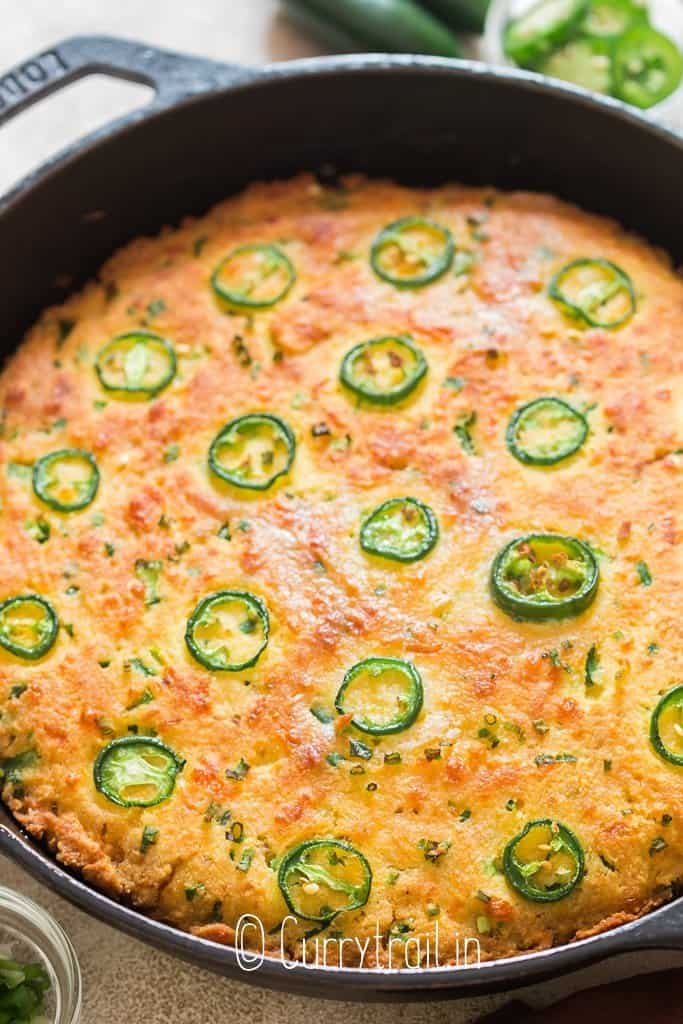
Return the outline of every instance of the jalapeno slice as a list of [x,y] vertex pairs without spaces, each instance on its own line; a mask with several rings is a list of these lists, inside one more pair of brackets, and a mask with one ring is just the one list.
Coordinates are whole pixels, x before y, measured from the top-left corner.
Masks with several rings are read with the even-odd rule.
[[550,297],[564,307],[567,312],[591,326],[613,329],[622,325],[635,313],[636,307],[635,291],[630,278],[620,267],[606,259],[577,259],[563,268],[551,280],[549,288]]
[[398,287],[414,288],[423,286],[435,281],[448,271],[452,263],[455,251],[455,245],[449,229],[431,220],[416,216],[410,216],[393,222],[384,228],[376,237],[371,247],[370,262],[373,270],[381,279]]
[[345,355],[340,368],[340,380],[351,391],[359,397],[378,405],[393,405],[410,395],[427,373],[428,365],[422,351],[408,338],[396,336],[384,336],[362,342],[350,349]]
[[554,902],[568,896],[583,878],[585,863],[584,853],[581,844],[576,836],[567,826],[551,819],[539,819],[527,823],[523,830],[509,842],[505,849],[503,859],[504,874],[514,889],[527,899],[536,902]]
[[269,617],[266,605],[259,597],[244,591],[223,590],[207,595],[198,604],[187,623],[185,638],[190,653],[202,666],[213,671],[239,671],[254,666],[267,645],[269,636]]
[[616,43],[614,53],[614,84],[617,97],[641,109],[647,109],[660,102],[676,90],[680,84],[683,76],[683,56],[674,41],[645,23],[631,28]]
[[274,415],[263,413],[253,413],[234,419],[222,428],[213,440],[209,450],[208,459],[210,468],[216,476],[238,488],[261,491],[269,489],[276,480],[288,473],[294,460],[296,444],[292,430],[284,421]]
[[313,839],[302,843],[288,852],[281,862],[278,872],[278,884],[289,910],[298,917],[311,921],[327,923],[339,914],[357,909],[365,905],[369,898],[372,882],[372,872],[366,857],[348,842],[330,839]]
[[683,685],[677,685],[663,695],[652,714],[650,728],[650,741],[655,751],[668,762],[677,766],[683,766]]
[[265,309],[273,306],[287,295],[296,280],[296,271],[290,260],[282,250],[272,244],[248,244],[234,249],[214,270],[211,281],[214,292],[222,300],[233,306],[251,310]]
[[79,449],[62,449],[43,456],[34,465],[32,478],[33,488],[37,497],[56,511],[68,512],[81,510],[94,500],[99,486],[100,474],[95,458],[90,452]]
[[509,22],[504,33],[503,42],[505,53],[520,66],[533,68],[538,61],[570,38],[586,13],[588,6],[588,0],[540,0],[525,13]]
[[417,499],[410,497],[397,497],[380,504],[362,524],[360,532],[360,542],[362,549],[368,553],[403,563],[410,563],[425,557],[436,545],[439,533],[437,520],[431,508]]
[[177,775],[182,769],[185,762],[177,756],[175,752],[158,738],[141,736],[127,736],[112,741],[101,750],[94,764],[93,775],[96,789],[112,802],[122,807],[150,807],[169,799],[174,789]]
[[580,38],[566,43],[539,63],[537,70],[547,76],[570,82],[588,90],[606,95],[612,91],[612,72],[611,43],[604,39],[586,39]]
[[588,608],[596,596],[599,580],[599,566],[590,548],[578,539],[554,534],[530,534],[515,539],[507,544],[494,559],[490,580],[493,599],[504,612],[517,620],[538,621],[576,616]]
[[153,397],[169,385],[175,376],[177,363],[174,347],[167,339],[153,333],[139,330],[119,335],[106,344],[98,353],[95,368],[102,385],[106,390],[133,397]]
[[363,733],[379,736],[394,734],[405,730],[415,722],[422,708],[424,695],[422,680],[417,668],[410,662],[391,657],[370,657],[356,664],[347,671],[335,700],[335,707],[339,714],[353,714],[352,724]]
[[582,34],[593,38],[611,41],[618,39],[634,23],[647,21],[646,9],[633,3],[632,0],[590,0],[589,8],[580,26]]
[[0,645],[15,656],[29,660],[37,660],[47,653],[55,643],[59,627],[57,616],[51,604],[43,597],[33,594],[9,597],[0,604]]
[[556,464],[577,452],[584,443],[588,434],[588,424],[586,418],[568,403],[555,397],[541,397],[519,407],[511,418],[506,431],[506,440],[509,451],[519,461],[527,465],[547,466]]

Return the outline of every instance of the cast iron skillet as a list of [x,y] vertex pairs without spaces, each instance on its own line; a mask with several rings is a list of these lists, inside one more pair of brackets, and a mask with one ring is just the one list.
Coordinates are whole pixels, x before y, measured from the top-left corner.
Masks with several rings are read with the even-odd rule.
[[[35,316],[93,274],[115,247],[140,234],[200,211],[254,179],[284,177],[302,169],[346,169],[390,176],[416,185],[451,180],[552,192],[618,219],[683,261],[683,140],[615,102],[593,98],[580,90],[548,83],[533,75],[436,58],[368,56],[307,60],[257,70],[221,65],[118,39],[85,37],[70,39],[20,65],[0,79],[0,123],[62,85],[95,71],[148,84],[157,92],[153,103],[76,144],[24,181],[0,201],[1,316],[2,353],[11,352]],[[525,956],[473,966],[381,971],[285,965],[276,960],[241,965],[235,949],[203,940],[154,921],[98,893],[62,867],[0,810],[0,850],[82,909],[142,940],[220,973],[294,992],[342,999],[421,1000],[509,988],[556,975],[621,952],[650,949],[683,949],[683,899],[602,935]]]

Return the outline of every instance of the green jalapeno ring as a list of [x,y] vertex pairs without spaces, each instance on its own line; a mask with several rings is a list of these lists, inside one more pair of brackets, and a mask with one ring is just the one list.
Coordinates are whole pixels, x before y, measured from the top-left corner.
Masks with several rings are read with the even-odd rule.
[[[345,354],[340,367],[340,382],[358,397],[379,405],[393,405],[408,397],[417,387],[426,374],[428,369],[426,358],[420,349],[408,337],[388,335],[367,340],[356,345]],[[376,352],[380,354],[383,349],[398,351],[408,367],[404,373],[404,380],[386,389],[372,385],[372,381],[360,378],[358,368],[362,361]]]
[[[434,221],[417,216],[409,216],[393,222],[380,231],[373,242],[370,253],[370,263],[375,274],[383,280],[397,287],[410,288],[421,287],[435,281],[448,271],[452,263],[455,252],[455,244],[450,230]],[[397,246],[401,253],[426,264],[425,271],[406,277],[394,274],[381,264],[381,255],[391,246]],[[419,252],[407,246],[404,237],[412,229],[424,229],[438,236],[441,241],[441,251],[436,253],[430,261],[425,261]]]
[[[143,397],[152,398],[166,388],[174,378],[177,370],[177,360],[174,347],[167,339],[148,331],[136,330],[118,335],[111,340],[99,351],[96,359],[95,368],[102,387],[109,392],[123,394],[133,397]],[[156,378],[145,385],[144,378],[149,368],[149,358],[146,350],[156,349],[161,355],[162,367]],[[109,363],[117,353],[125,351],[121,371],[125,380],[118,381],[112,377],[112,369]]]
[[[187,622],[185,638],[188,649],[197,662],[211,671],[224,671],[237,672],[255,665],[268,644],[270,624],[267,606],[259,597],[246,591],[234,590],[223,590],[206,595],[198,604]],[[235,603],[243,605],[247,611],[247,618],[238,626],[239,630],[247,635],[255,631],[256,623],[261,627],[261,640],[256,649],[240,662],[228,662],[229,654],[224,647],[212,653],[203,646],[197,636],[198,628],[211,624],[210,616],[213,608],[223,603]]]
[[[527,465],[546,466],[553,465],[576,453],[583,445],[588,435],[589,427],[585,416],[564,400],[554,397],[541,397],[520,406],[512,415],[506,431],[506,441],[508,449],[517,460]],[[574,428],[573,434],[566,438],[553,452],[552,445],[540,443],[534,448],[523,443],[522,435],[527,426],[534,427],[535,418],[554,411],[557,417],[569,422]]]
[[503,38],[504,52],[520,66],[533,69],[538,62],[570,38],[583,19],[588,8],[589,0],[538,0],[533,6],[519,16],[510,20],[505,27]]
[[[54,645],[59,631],[59,624],[57,616],[51,604],[42,596],[34,594],[29,594],[11,597],[0,603],[0,645],[13,655],[28,660],[37,660],[44,656]],[[19,610],[22,605],[33,606],[37,605],[42,615],[41,619],[37,619],[27,626],[37,634],[37,643],[32,646],[27,646],[12,639],[12,629],[7,621],[10,614],[13,610]]]
[[683,56],[673,40],[646,23],[632,25],[617,41],[614,46],[613,63],[614,94],[620,99],[642,109],[649,109],[673,93],[679,86],[683,77]]
[[[177,756],[172,749],[156,737],[136,735],[118,738],[110,742],[99,752],[93,767],[94,787],[109,800],[121,807],[150,807],[170,798],[175,786],[176,778],[186,762]],[[149,797],[126,798],[122,792],[129,787],[156,787],[156,791]],[[149,760],[145,760],[144,754],[161,762],[161,765],[150,764]]]
[[[96,460],[90,452],[82,449],[63,449],[46,454],[38,459],[33,468],[32,479],[33,490],[37,497],[54,510],[62,512],[68,512],[81,510],[93,501],[98,491],[100,475]],[[55,469],[59,475],[59,462],[77,460],[87,463],[90,473],[88,479],[74,483],[74,489],[82,495],[71,502],[62,502],[50,494],[50,489],[56,484],[52,473]]]
[[378,736],[396,734],[410,727],[416,720],[423,706],[424,694],[422,679],[416,667],[410,662],[395,658],[385,657],[369,657],[351,667],[345,674],[342,684],[335,698],[335,708],[340,715],[350,713],[344,704],[350,697],[354,682],[364,673],[368,673],[373,677],[378,679],[386,672],[398,672],[406,679],[406,690],[402,697],[404,708],[397,716],[387,722],[377,723],[358,713],[353,713],[352,724],[363,733]]
[[[435,547],[439,537],[438,521],[432,509],[418,499],[410,497],[396,497],[383,502],[365,519],[361,526],[359,537],[361,547],[366,553],[406,564],[422,559]],[[407,515],[408,511],[415,522],[406,521]],[[394,525],[395,518],[399,518],[398,525]]]
[[[527,899],[536,902],[555,902],[568,896],[582,879],[585,871],[585,855],[580,842],[574,833],[566,826],[552,819],[538,819],[527,823],[523,830],[510,841],[505,848],[503,856],[503,869],[507,880],[514,889]],[[547,855],[537,861],[522,863],[518,860],[516,853],[519,846],[534,828],[549,828],[553,836],[549,845],[556,844],[558,849],[547,851],[547,854],[566,852],[573,861],[574,869],[569,879],[564,885],[554,884],[546,890],[533,885],[530,879],[542,869],[542,864],[550,859]]]
[[650,742],[657,754],[669,763],[679,767],[683,767],[683,731],[681,735],[682,752],[678,755],[669,749],[661,733],[661,718],[672,707],[679,709],[679,716],[681,720],[681,727],[683,730],[683,683],[675,686],[661,697],[651,717],[650,728]]
[[[267,490],[280,478],[289,473],[295,457],[296,443],[294,433],[287,423],[275,415],[267,413],[253,413],[235,418],[223,427],[213,440],[209,449],[208,458],[209,467],[216,476],[238,488],[259,491]],[[233,470],[226,469],[219,462],[221,448],[235,446],[242,440],[248,441],[250,432],[254,434],[259,428],[265,428],[272,433],[274,445],[279,442],[285,446],[285,458],[283,464],[269,475],[260,480],[248,478],[238,467]],[[271,449],[270,458],[274,464],[275,452]],[[251,472],[251,460],[247,461],[247,471]]]
[[[608,329],[616,329],[630,319],[636,311],[636,297],[633,283],[625,271],[610,261],[603,259],[580,258],[562,267],[552,278],[548,289],[550,297],[564,308],[570,315],[583,321],[590,326]],[[570,276],[572,272],[583,267],[594,267],[608,272],[611,276],[611,281],[602,295],[599,292],[592,297],[593,306],[580,305],[572,301],[562,290],[563,281]],[[628,308],[625,313],[614,320],[602,320],[593,315],[593,310],[603,305],[621,291],[624,291],[629,301]]]
[[[211,285],[216,295],[222,300],[232,306],[253,310],[270,308],[285,297],[294,285],[297,276],[295,268],[288,256],[279,248],[271,244],[254,243],[237,247],[225,257],[215,269],[211,278]],[[260,280],[246,281],[245,290],[235,290],[227,287],[221,283],[221,275],[231,261],[252,254],[262,254],[265,260],[265,270]],[[257,299],[251,297],[250,292],[269,277],[276,269],[284,272],[286,279],[279,291],[267,298]]]
[[[285,854],[278,870],[278,884],[288,909],[299,918],[326,924],[341,913],[353,911],[365,905],[369,899],[372,883],[372,871],[366,857],[347,841],[328,839],[312,839],[298,845]],[[349,898],[349,903],[340,907],[321,907],[318,913],[303,911],[293,892],[292,876],[297,873],[309,882],[328,887],[333,892],[344,892]],[[356,885],[337,878],[324,867],[307,861],[307,857],[316,852],[327,851],[331,867],[344,862],[344,858],[354,858],[361,872],[361,882]]]
[[[593,553],[587,545],[576,538],[553,534],[532,534],[513,539],[500,550],[492,563],[490,584],[493,601],[507,614],[518,621],[543,621],[576,616],[588,608],[595,598],[599,582],[599,566]],[[538,561],[534,546],[558,547],[558,557],[552,558],[553,564]],[[543,589],[524,591],[528,580],[532,586],[539,582]],[[574,591],[562,597],[562,590],[569,591],[574,586]],[[553,594],[551,588],[558,588],[560,595]],[[571,561],[578,563],[578,568],[567,564]],[[511,581],[516,579],[521,583],[515,587]],[[538,580],[532,580],[532,573],[536,574]]]

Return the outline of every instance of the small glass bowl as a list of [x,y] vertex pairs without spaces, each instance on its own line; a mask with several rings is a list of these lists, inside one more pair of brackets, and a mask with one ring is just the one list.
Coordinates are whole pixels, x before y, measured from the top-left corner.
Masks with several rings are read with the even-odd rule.
[[45,967],[51,980],[51,988],[46,998],[46,1016],[51,1024],[77,1024],[81,1019],[81,973],[73,946],[60,925],[45,911],[31,900],[0,885],[0,947],[1,953],[22,962],[41,962]]
[[[502,39],[505,26],[510,19],[518,16],[531,7],[537,0],[491,0],[487,16],[484,35],[479,48],[479,59],[495,65],[517,66],[504,54]],[[679,0],[647,0],[653,26],[669,35],[683,50],[683,3]],[[638,111],[678,131],[683,131],[683,84],[672,94],[656,105],[643,111]]]

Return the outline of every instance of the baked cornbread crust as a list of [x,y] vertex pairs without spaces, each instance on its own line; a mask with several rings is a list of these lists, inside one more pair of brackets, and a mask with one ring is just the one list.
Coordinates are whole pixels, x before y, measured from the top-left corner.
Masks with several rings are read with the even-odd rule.
[[[335,918],[329,930],[362,940],[379,930],[383,942],[364,965],[385,964],[389,937],[431,934],[438,919],[443,962],[455,956],[455,938],[476,937],[488,959],[549,946],[619,922],[665,899],[683,872],[683,770],[657,756],[649,741],[650,717],[662,693],[682,680],[680,611],[683,283],[664,256],[616,225],[546,196],[449,186],[429,192],[353,177],[330,189],[303,175],[289,182],[253,186],[202,218],[127,245],[80,294],[44,314],[2,372],[0,599],[35,592],[50,601],[61,622],[55,646],[34,663],[0,649],[0,757],[5,765],[3,798],[19,821],[91,884],[177,926],[229,943],[240,914],[255,914],[269,933],[287,914],[276,871],[284,852],[313,837],[346,840],[363,853],[372,869],[371,893],[365,906]],[[509,539],[535,531],[578,537],[597,551],[601,580],[593,605],[574,618],[542,623],[514,621],[494,604],[488,585],[492,560]],[[346,669],[370,655],[403,658],[417,666],[424,685],[424,708],[409,729],[373,741],[333,710]],[[190,656],[184,637],[187,620],[203,596],[222,589],[249,591],[267,604],[271,636],[256,665],[240,672],[211,672]],[[249,412],[273,412],[295,432],[296,453],[290,472],[261,493],[220,482],[207,468],[207,450],[224,423]],[[501,865],[506,844],[532,819],[557,819],[573,831],[585,851],[585,876],[567,897],[547,904],[528,900],[509,885]],[[368,251],[381,228],[408,215],[426,216],[451,229],[456,245],[477,257],[469,270],[447,273],[421,289],[397,289],[372,272]],[[149,808],[119,807],[94,787],[93,764],[107,742],[135,731],[156,733],[185,763],[169,799]],[[354,344],[386,334],[408,335],[425,355],[429,371],[413,395],[384,409],[359,401],[338,383],[340,362]],[[561,267],[580,257],[609,259],[628,272],[637,293],[636,314],[616,330],[583,327],[548,297],[548,282]],[[561,396],[589,418],[590,435],[578,454],[548,469],[523,465],[510,454],[504,436],[516,408],[541,395]],[[141,327],[172,341],[179,363],[174,381],[148,401],[126,401],[105,391],[93,366],[110,338]],[[276,243],[296,269],[296,282],[281,302],[246,315],[220,307],[209,283],[213,270],[235,246]],[[407,494],[429,505],[439,522],[439,540],[427,557],[406,565],[367,554],[358,543],[361,523],[382,501]],[[67,447],[93,453],[101,476],[95,500],[79,512],[57,513],[34,496],[30,467],[43,455]],[[585,660],[595,645],[609,669],[604,686],[586,687]],[[140,560],[161,562],[155,604],[135,566]],[[287,951],[297,956],[305,922],[288,930]],[[467,451],[453,425],[469,421],[474,452]],[[354,736],[372,748],[370,759],[349,752]],[[245,829],[242,843],[233,841],[225,812]],[[19,772],[6,766],[27,750],[35,751]],[[330,708],[332,722],[319,722],[310,707]],[[274,932],[266,941],[277,956],[281,938]]]

